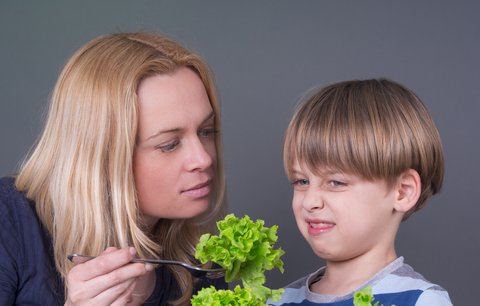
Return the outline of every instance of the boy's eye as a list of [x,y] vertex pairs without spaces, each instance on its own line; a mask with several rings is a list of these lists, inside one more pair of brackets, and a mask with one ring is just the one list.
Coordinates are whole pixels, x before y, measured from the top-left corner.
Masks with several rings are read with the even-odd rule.
[[292,185],[301,187],[308,186],[309,184],[309,180],[305,179],[297,179],[292,181]]
[[334,187],[338,187],[345,186],[346,184],[340,181],[334,180],[330,180],[328,183],[329,186]]
[[219,132],[216,129],[212,128],[204,128],[199,131],[199,136],[203,138],[207,138],[214,135]]
[[175,150],[180,142],[179,140],[175,140],[171,142],[163,145],[156,146],[155,149],[159,150],[165,153],[171,152]]

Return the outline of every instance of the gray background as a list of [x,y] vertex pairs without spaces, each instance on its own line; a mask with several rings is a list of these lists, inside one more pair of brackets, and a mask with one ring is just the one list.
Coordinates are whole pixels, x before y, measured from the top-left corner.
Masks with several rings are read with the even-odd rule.
[[443,191],[431,200],[428,206],[403,224],[397,241],[398,253],[426,277],[448,289],[455,305],[478,305],[479,245],[479,166],[475,156],[479,156],[479,57],[480,3],[475,1],[169,1],[13,1],[3,0],[0,5],[0,174],[5,175],[13,172],[38,135],[42,124],[49,95],[61,67],[72,52],[97,35],[111,32],[144,30],[164,33],[203,55],[215,72],[223,107],[224,138],[227,176],[231,211],[266,220],[267,225],[279,224],[280,245],[286,250],[284,274],[273,272],[268,275],[269,286],[279,287],[319,267],[323,262],[315,257],[297,230],[290,207],[291,189],[283,173],[281,151],[283,133],[294,107],[306,91],[314,86],[352,78],[388,77],[407,85],[423,98],[438,126],[443,139],[446,158],[446,177]]

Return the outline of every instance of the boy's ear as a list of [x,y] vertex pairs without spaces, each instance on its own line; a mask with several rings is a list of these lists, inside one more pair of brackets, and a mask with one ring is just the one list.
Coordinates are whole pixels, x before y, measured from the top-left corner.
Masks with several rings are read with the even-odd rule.
[[401,212],[406,212],[410,210],[417,202],[420,196],[421,190],[421,180],[419,175],[417,171],[413,169],[409,169],[401,174],[397,182],[396,189],[396,202],[394,206],[394,210]]

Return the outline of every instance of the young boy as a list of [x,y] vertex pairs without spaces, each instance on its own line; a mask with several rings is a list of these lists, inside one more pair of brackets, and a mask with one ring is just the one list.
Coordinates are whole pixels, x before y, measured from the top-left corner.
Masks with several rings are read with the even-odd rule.
[[429,282],[417,273],[396,254],[394,242],[400,223],[425,205],[426,200],[441,189],[444,165],[441,141],[436,127],[422,102],[413,92],[399,84],[386,79],[342,82],[324,88],[312,96],[296,111],[287,129],[284,147],[284,166],[294,189],[293,208],[298,228],[315,253],[326,261],[326,266],[311,274],[289,285],[280,301],[269,303],[276,305],[353,305],[353,293],[367,286],[372,286],[375,301],[384,306],[397,305],[437,306],[452,305],[447,292],[439,286]]

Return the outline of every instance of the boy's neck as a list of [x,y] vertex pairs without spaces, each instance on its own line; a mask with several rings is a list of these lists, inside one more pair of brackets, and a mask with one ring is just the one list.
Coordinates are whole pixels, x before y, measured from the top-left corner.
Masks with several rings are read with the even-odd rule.
[[374,254],[366,254],[344,261],[327,261],[326,266],[325,273],[321,279],[310,286],[310,291],[321,294],[337,295],[341,296],[347,294],[357,289],[366,282],[396,259],[397,257],[395,250],[392,250],[379,256]]

